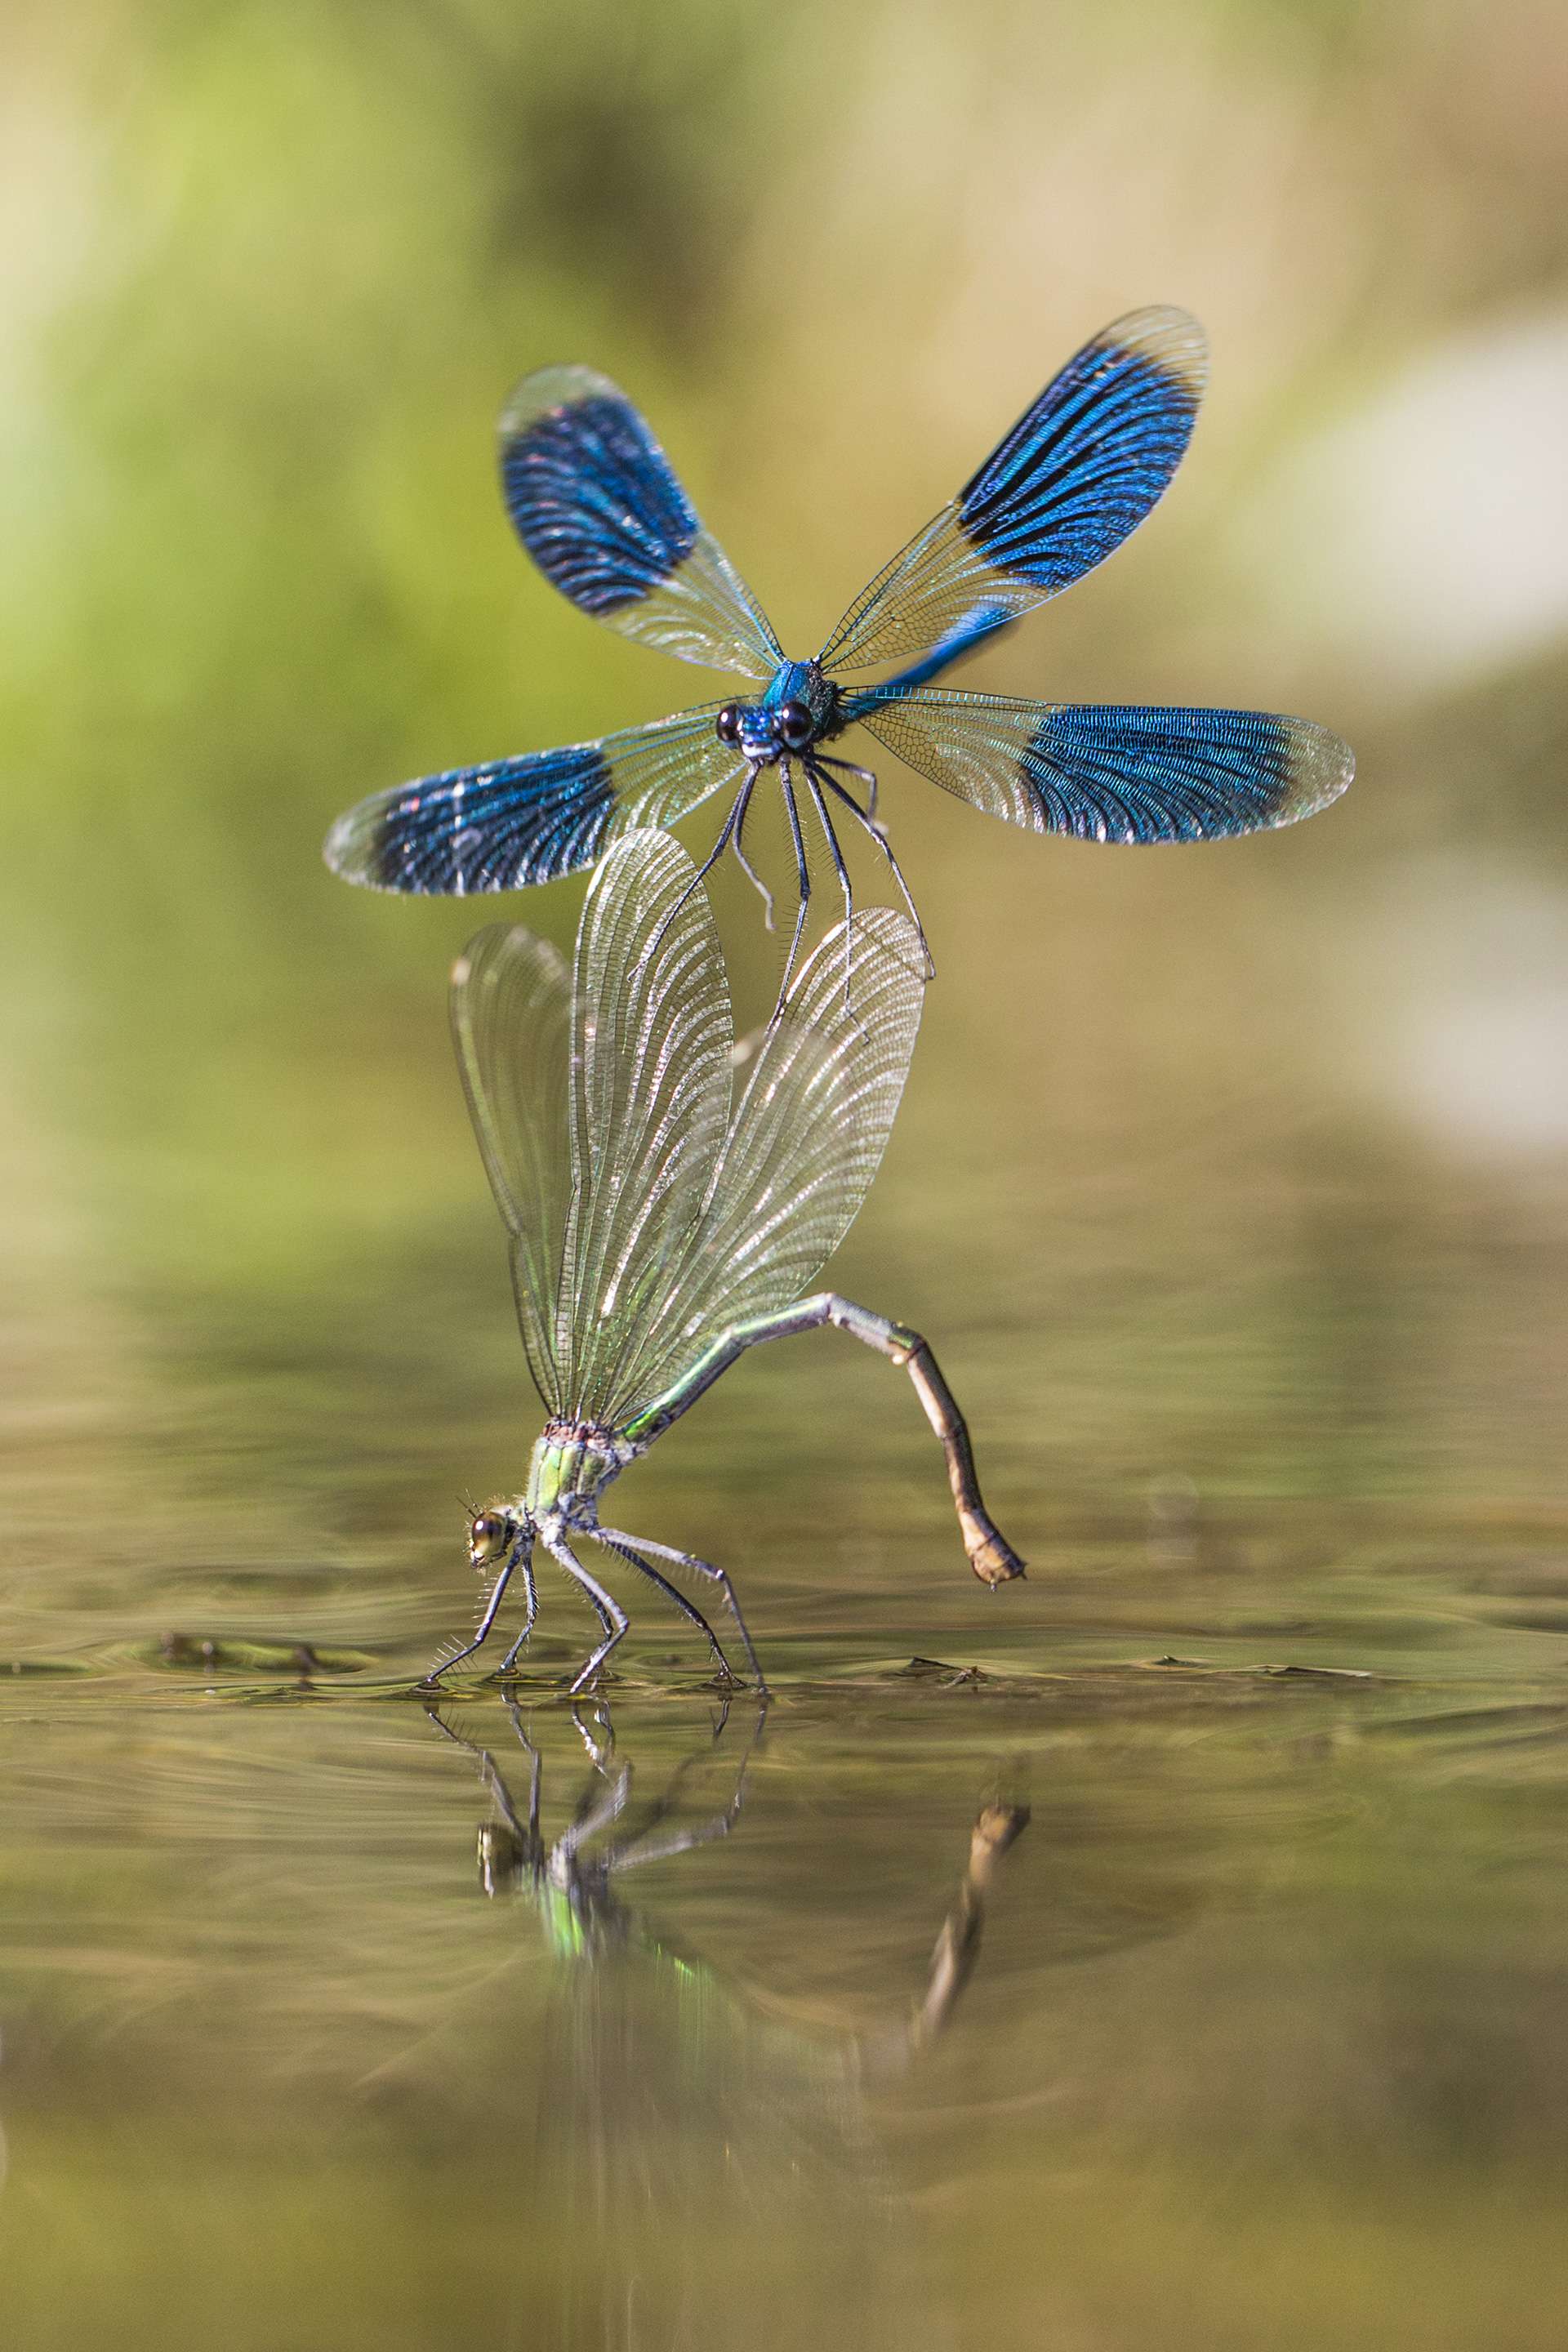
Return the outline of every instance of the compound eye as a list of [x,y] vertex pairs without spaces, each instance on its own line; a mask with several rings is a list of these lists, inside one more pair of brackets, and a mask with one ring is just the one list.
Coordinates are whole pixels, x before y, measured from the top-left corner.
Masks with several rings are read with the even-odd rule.
[[507,1523],[499,1513],[480,1513],[472,1521],[470,1530],[470,1553],[477,1561],[483,1561],[491,1558],[504,1547],[507,1532]]
[[776,722],[780,740],[787,749],[800,751],[811,741],[815,730],[812,715],[807,706],[799,700],[788,700],[779,707]]
[[739,743],[741,733],[741,710],[739,705],[731,703],[722,707],[717,715],[715,724],[718,740],[723,744],[733,745]]

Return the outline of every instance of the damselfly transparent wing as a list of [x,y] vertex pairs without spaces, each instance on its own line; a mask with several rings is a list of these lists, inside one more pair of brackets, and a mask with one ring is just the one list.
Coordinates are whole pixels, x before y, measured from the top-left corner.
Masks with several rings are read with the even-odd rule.
[[729,1124],[733,1024],[724,964],[709,903],[685,849],[664,834],[644,831],[617,845],[595,877],[580,924],[574,966],[570,1122],[572,1202],[565,1237],[556,1348],[570,1410],[582,1418],[615,1423],[626,1364],[636,1358],[699,1216]]
[[706,895],[686,852],[668,835],[643,831],[616,845],[594,879],[581,921],[571,983],[557,953],[520,927],[495,926],[476,937],[453,976],[453,1018],[460,1066],[488,1173],[512,1240],[514,1284],[529,1360],[550,1411],[618,1427],[659,1392],[727,1323],[791,1303],[807,1287],[854,1218],[879,1163],[911,1058],[924,988],[918,931],[906,916],[877,907],[836,928],[804,965],[756,1056],[741,1099],[731,1111],[732,1018],[722,956]]
[[905,915],[879,906],[858,913],[826,935],[797,974],[781,1013],[766,1032],[715,1162],[700,1217],[658,1290],[647,1296],[637,1351],[625,1362],[610,1418],[622,1426],[662,1393],[728,1325],[790,1305],[805,1293],[854,1219],[879,1166],[912,1056],[923,1001],[925,961],[916,925]]
[[573,992],[568,970],[558,950],[521,926],[494,925],[478,934],[452,970],[450,1013],[459,1068],[483,1161],[509,1235],[517,1309],[531,1370],[546,1405],[553,1414],[564,1410],[566,1392],[557,1330],[563,1261],[572,1202],[568,1115]]
[[1182,310],[1159,306],[1130,313],[1099,333],[1069,361],[961,491],[855,600],[821,653],[823,667],[839,669],[910,657],[947,640],[964,646],[1060,592],[1106,559],[1147,515],[1166,488],[1187,446],[1206,377],[1206,348],[1199,323]]
[[323,851],[328,866],[345,879],[372,887],[415,894],[468,895],[527,887],[594,865],[612,840],[639,828],[672,824],[745,770],[735,750],[717,740],[714,703],[588,742],[443,772],[377,793],[356,805],[333,824]]
[[628,636],[686,659],[760,680],[771,677],[784,656],[755,597],[700,519],[660,446],[636,407],[611,380],[583,366],[538,370],[519,384],[500,420],[500,455],[503,494],[519,538],[549,580],[578,607]]
[[933,688],[903,691],[873,688],[845,698],[845,709],[916,770],[983,812],[1034,830],[1110,842],[1146,843],[1219,837],[1284,825],[1312,814],[1341,795],[1352,779],[1354,756],[1339,737],[1304,719],[1243,710],[1125,706],[1059,705]]

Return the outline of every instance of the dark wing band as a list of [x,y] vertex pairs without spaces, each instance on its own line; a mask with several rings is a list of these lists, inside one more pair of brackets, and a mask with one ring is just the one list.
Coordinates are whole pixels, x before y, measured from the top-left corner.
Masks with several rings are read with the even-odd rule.
[[744,762],[715,735],[714,704],[593,741],[445,772],[373,795],[336,821],[323,850],[328,866],[346,880],[385,890],[430,895],[465,895],[527,887],[594,865],[610,841],[639,826],[668,826],[743,772]]
[[975,615],[990,614],[984,627],[1023,614],[1082,577],[1114,551],[1149,513],[1171,480],[1189,440],[1206,375],[1206,349],[1199,323],[1180,309],[1152,308],[1129,314],[1097,335],[1068,362],[963,489],[856,599],[819,656],[825,668],[850,668],[911,656],[951,637],[962,643],[973,633]]
[[873,688],[845,698],[846,715],[864,724],[910,766],[986,814],[1037,831],[1108,842],[1151,843],[1219,837],[1284,825],[1307,816],[1341,795],[1353,774],[1353,755],[1341,739],[1309,720],[1253,711],[1131,706],[1058,705],[938,689],[903,693]]
[[609,379],[583,367],[552,367],[533,373],[519,385],[500,421],[500,458],[504,499],[522,543],[549,580],[578,607],[632,638],[689,660],[760,679],[769,678],[784,657],[757,601],[700,520],[664,452],[637,408]]

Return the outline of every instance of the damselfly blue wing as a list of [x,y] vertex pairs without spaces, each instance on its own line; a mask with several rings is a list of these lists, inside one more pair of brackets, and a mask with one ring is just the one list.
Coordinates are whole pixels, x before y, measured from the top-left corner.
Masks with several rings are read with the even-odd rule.
[[663,451],[637,410],[611,380],[582,366],[538,370],[519,386],[500,419],[502,493],[519,537],[548,580],[581,609],[630,637],[694,662],[766,681],[784,656],[752,592],[701,521]]
[[[954,497],[855,600],[815,660],[786,660],[752,592],[704,526],[648,425],[614,383],[584,368],[548,368],[523,382],[500,420],[502,488],[520,537],[548,579],[580,608],[637,640],[738,675],[750,694],[585,743],[453,771],[376,795],[341,818],[327,840],[327,862],[347,878],[392,890],[460,893],[521,888],[595,864],[616,837],[639,827],[672,824],[715,793],[732,792],[710,861],[741,835],[751,795],[764,772],[777,772],[801,897],[785,981],[799,946],[812,886],[805,836],[819,827],[849,905],[849,879],[835,828],[847,821],[868,836],[914,911],[878,809],[876,774],[842,755],[841,739],[856,725],[973,807],[1030,829],[1106,842],[1147,843],[1222,837],[1290,824],[1333,801],[1352,779],[1353,758],[1341,740],[1307,719],[1230,709],[1069,705],[932,689],[939,674],[1113,553],[1157,503],[1187,447],[1206,376],[1203,331],[1184,310],[1159,307],[1129,313],[1078,352]],[[895,662],[902,667],[868,688],[844,683],[845,673]]]
[[335,824],[326,844],[326,862],[344,878],[384,890],[430,895],[463,895],[521,888],[594,866],[613,839],[634,829],[673,824],[726,783],[744,779],[746,763],[714,730],[719,705],[709,705],[589,742],[445,772],[379,793],[355,806]]
[[1187,447],[1206,380],[1206,348],[1199,322],[1177,308],[1152,308],[1130,314],[1085,344],[1030,406],[963,488],[854,601],[817,657],[825,670],[854,668],[922,654],[1020,615],[1080,579],[1118,548],[1160,499]]
[[913,768],[977,809],[1028,829],[1093,840],[1131,844],[1215,838],[1287,824],[1310,814],[1344,788],[1348,753],[1340,740],[1313,722],[1249,711],[1130,706],[1058,705],[950,690],[880,687],[845,697],[849,713]]

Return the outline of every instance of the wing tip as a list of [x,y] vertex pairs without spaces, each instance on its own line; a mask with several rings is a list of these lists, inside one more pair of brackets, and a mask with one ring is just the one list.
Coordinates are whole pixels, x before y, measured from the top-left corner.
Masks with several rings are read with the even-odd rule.
[[1354,778],[1356,762],[1352,748],[1333,731],[1315,721],[1283,716],[1277,719],[1285,751],[1286,788],[1272,823],[1278,826],[1297,823],[1321,811],[1343,796]]
[[[856,908],[847,921],[840,919],[818,940],[793,977],[783,1008],[784,1015],[807,1026],[835,1028],[842,1017],[853,1028],[862,1027],[863,996],[857,997],[857,988],[902,986],[912,981],[919,991],[915,1003],[922,1003],[931,974],[920,927],[904,909],[879,904]],[[846,930],[849,933],[847,955],[845,947]]]
[[1087,349],[1124,352],[1159,369],[1195,408],[1206,387],[1209,372],[1209,349],[1205,331],[1196,316],[1180,305],[1158,304],[1140,307],[1114,320],[1091,339]]
[[625,393],[611,378],[582,363],[548,362],[527,373],[514,383],[499,414],[497,436],[503,446],[544,415],[565,409],[591,398],[612,398],[637,414]]
[[[618,878],[625,871],[639,866],[647,869],[644,888],[658,889],[677,878],[685,888],[699,882],[698,869],[683,844],[672,834],[658,825],[641,825],[625,832],[610,844],[593,868],[588,895],[595,899],[603,898],[623,886]],[[668,867],[668,877],[658,873],[660,866]]]
[[335,877],[356,886],[384,889],[389,887],[371,869],[364,835],[363,803],[334,819],[323,842],[321,854],[324,864]]
[[429,882],[407,872],[389,872],[389,835],[384,819],[389,812],[382,803],[396,802],[397,794],[374,796],[353,808],[333,822],[322,847],[323,861],[333,875],[353,886],[393,897],[465,894],[434,889]]
[[449,989],[455,997],[476,984],[482,984],[499,958],[523,959],[546,968],[561,968],[562,962],[559,949],[524,924],[500,920],[487,924],[470,937],[449,968]]

